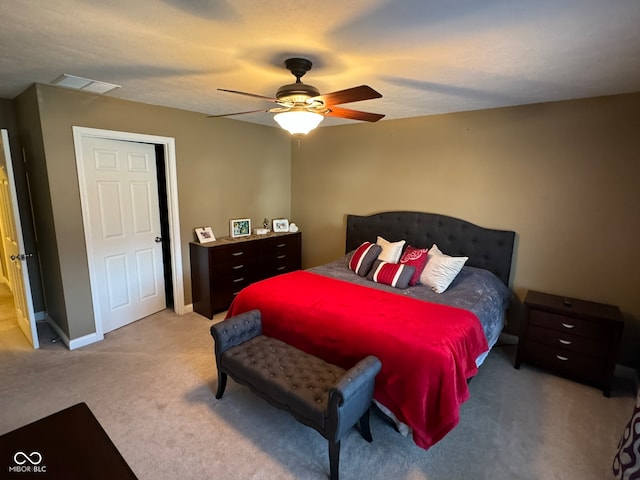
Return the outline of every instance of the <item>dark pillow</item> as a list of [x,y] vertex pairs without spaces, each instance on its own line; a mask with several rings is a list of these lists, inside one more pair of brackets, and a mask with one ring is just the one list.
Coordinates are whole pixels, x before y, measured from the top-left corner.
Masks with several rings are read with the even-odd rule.
[[366,277],[375,261],[382,250],[381,246],[368,242],[364,242],[354,252],[348,264],[349,268],[359,275],[359,276]]
[[421,275],[427,263],[428,257],[428,249],[419,249],[409,245],[406,249],[401,258],[400,263],[415,267],[415,271],[409,283],[410,287],[419,283]]
[[390,263],[378,260],[376,260],[367,276],[368,280],[402,289],[407,288],[412,277],[415,271],[415,267],[400,263]]

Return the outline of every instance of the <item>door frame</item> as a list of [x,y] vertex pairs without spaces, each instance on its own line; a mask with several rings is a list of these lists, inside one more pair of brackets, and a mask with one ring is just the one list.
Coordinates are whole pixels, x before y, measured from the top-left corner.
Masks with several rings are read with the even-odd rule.
[[184,302],[184,288],[182,262],[182,247],[180,237],[180,227],[179,220],[175,139],[170,137],[100,129],[85,127],[73,126],[73,136],[78,174],[84,232],[92,296],[96,334],[96,341],[102,340],[104,336],[101,315],[95,290],[98,283],[96,276],[96,269],[94,263],[93,247],[89,235],[90,230],[88,224],[89,215],[87,197],[85,186],[80,182],[83,154],[83,138],[94,137],[111,140],[117,140],[160,145],[164,150],[164,160],[165,166],[170,248],[174,302],[174,310],[177,315],[187,314]]

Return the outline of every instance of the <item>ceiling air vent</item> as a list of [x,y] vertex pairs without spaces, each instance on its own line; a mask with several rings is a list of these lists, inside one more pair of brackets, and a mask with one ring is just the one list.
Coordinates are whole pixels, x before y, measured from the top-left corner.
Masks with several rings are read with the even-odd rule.
[[85,78],[67,74],[63,74],[50,83],[50,84],[69,88],[88,91],[95,93],[104,94],[122,86],[104,82]]

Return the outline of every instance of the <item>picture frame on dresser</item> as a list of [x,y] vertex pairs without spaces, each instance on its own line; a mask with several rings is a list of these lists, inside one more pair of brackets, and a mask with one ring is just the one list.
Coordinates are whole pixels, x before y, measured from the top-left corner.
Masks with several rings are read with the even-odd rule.
[[274,219],[273,222],[273,232],[280,233],[289,231],[289,223],[288,219],[282,218],[280,219]]
[[251,220],[247,218],[243,219],[234,219],[230,220],[230,237],[235,238],[243,237],[251,235]]
[[202,243],[206,243],[216,241],[216,238],[212,230],[212,228],[207,226],[208,227],[201,227],[195,228],[195,232],[199,242]]

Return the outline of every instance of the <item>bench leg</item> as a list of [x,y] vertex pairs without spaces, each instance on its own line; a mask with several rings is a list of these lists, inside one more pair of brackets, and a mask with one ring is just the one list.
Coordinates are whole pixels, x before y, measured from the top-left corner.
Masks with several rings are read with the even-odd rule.
[[359,420],[360,433],[364,439],[368,442],[372,442],[373,440],[370,428],[370,408],[366,410],[366,411]]
[[329,450],[330,472],[330,480],[339,480],[339,463],[340,445],[340,441],[335,442],[329,441]]
[[218,399],[222,398],[224,391],[226,387],[227,378],[227,374],[219,371],[218,374],[218,387],[216,395],[215,395],[217,400]]

